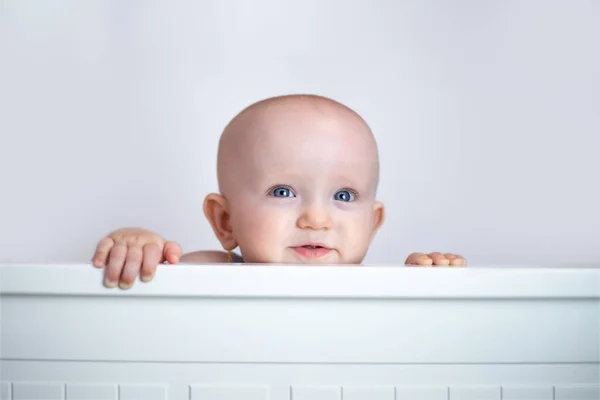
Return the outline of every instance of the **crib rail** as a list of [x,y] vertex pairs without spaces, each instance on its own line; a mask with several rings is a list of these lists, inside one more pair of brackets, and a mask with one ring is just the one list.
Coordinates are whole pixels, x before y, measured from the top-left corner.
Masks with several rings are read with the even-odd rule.
[[600,399],[600,267],[554,268],[504,266],[455,268],[387,266],[161,265],[153,283],[137,282],[131,290],[109,289],[102,285],[103,271],[86,264],[13,264],[0,266],[0,399],[193,400],[334,400],[387,399],[433,400],[542,399],[596,400]]

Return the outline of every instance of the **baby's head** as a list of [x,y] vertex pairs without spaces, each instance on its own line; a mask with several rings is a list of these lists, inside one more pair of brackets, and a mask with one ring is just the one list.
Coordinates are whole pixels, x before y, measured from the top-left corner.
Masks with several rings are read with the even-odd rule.
[[238,245],[246,263],[305,263],[352,264],[361,263],[376,232],[383,222],[384,205],[376,201],[379,167],[377,146],[370,128],[359,115],[344,105],[327,98],[309,95],[291,95],[267,99],[251,105],[238,114],[226,127],[220,140],[218,154],[218,178],[220,194],[209,194],[205,199],[204,212],[225,250],[234,250]]

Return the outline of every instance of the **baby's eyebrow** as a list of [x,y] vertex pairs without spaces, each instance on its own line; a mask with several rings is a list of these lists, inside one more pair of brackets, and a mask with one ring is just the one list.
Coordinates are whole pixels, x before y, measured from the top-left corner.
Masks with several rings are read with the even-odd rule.
[[336,177],[335,181],[341,186],[351,188],[356,190],[360,189],[364,190],[368,185],[368,183],[362,183],[358,182],[356,178],[350,178],[346,176],[339,176],[341,177]]
[[270,182],[273,184],[280,183],[284,184],[286,183],[297,182],[305,178],[305,175],[294,172],[288,172],[279,170],[272,173],[264,174],[256,179],[262,182]]

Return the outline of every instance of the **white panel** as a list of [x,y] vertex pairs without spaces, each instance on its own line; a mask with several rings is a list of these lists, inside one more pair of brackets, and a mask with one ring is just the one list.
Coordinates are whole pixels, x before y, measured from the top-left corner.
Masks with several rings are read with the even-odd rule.
[[[0,400],[11,400],[12,396],[11,383],[9,382],[0,382]],[[0,367],[1,369],[1,365],[0,363]]]
[[341,400],[341,387],[333,386],[293,386],[291,400]]
[[501,400],[501,390],[500,386],[494,386],[492,387],[450,387],[449,394],[449,400]]
[[122,384],[119,388],[120,396],[119,400],[167,400],[167,390],[166,385],[146,384],[148,385],[140,384]]
[[395,392],[393,386],[389,387],[371,387],[367,386],[361,387],[344,386],[342,389],[342,400],[395,400]]
[[65,390],[65,385],[61,383],[13,382],[13,400],[64,400]]
[[[356,301],[333,300],[311,301],[304,300],[214,299],[189,299],[74,297],[3,297],[4,344],[3,356],[18,359],[45,359],[197,362],[335,362],[355,363],[396,362],[492,363],[499,362],[597,362],[600,352],[598,348],[599,324],[597,300],[536,301],[384,300]],[[81,337],[93,338],[95,346],[89,346]],[[439,331],[444,330],[445,341],[439,341]],[[194,346],[189,345],[189,337],[197,338]],[[64,322],[55,324],[58,317]]]
[[448,400],[448,388],[440,386],[397,386],[396,389],[396,400]]
[[502,400],[554,400],[554,391],[552,386],[542,387],[522,387],[502,386]]
[[66,387],[66,400],[118,400],[118,388],[116,384],[104,384],[82,383],[68,383]]
[[555,386],[555,400],[596,400],[600,399],[600,387],[596,385],[574,385],[570,386]]
[[269,388],[266,386],[216,385],[192,384],[194,385],[190,385],[190,400],[269,400]]

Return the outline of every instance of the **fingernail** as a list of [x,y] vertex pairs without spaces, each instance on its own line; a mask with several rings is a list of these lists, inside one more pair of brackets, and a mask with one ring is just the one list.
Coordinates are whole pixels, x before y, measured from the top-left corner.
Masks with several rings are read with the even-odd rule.
[[132,285],[131,284],[127,284],[123,282],[122,281],[119,285],[120,288],[124,290],[126,290],[132,287]]
[[145,275],[141,277],[142,282],[149,282],[154,278],[154,274],[150,274],[152,275]]
[[113,288],[116,287],[116,282],[108,280],[107,278],[104,282],[104,285],[109,288]]

